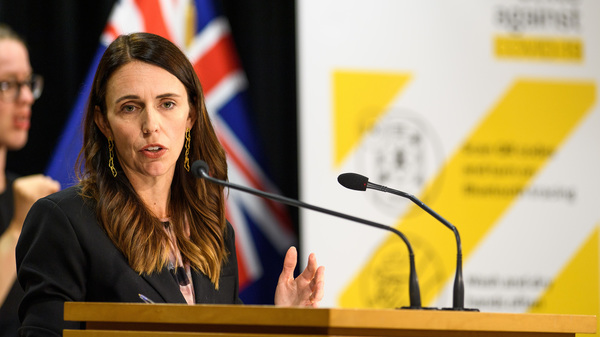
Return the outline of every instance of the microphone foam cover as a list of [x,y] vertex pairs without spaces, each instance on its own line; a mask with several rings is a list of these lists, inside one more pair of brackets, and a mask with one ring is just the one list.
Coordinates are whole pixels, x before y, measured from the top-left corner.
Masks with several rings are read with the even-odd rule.
[[350,189],[362,191],[366,191],[367,188],[368,178],[364,176],[354,173],[343,173],[338,176],[338,182],[343,186]]
[[194,161],[191,167],[191,170],[194,175],[199,178],[203,178],[202,173],[203,170],[208,176],[209,174],[209,167],[207,163],[205,161],[201,160],[197,160],[195,161]]

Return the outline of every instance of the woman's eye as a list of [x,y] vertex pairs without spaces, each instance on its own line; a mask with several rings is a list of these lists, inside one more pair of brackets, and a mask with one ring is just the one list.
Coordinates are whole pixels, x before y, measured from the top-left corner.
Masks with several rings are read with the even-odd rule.
[[131,112],[135,111],[135,106],[131,105],[127,105],[122,108],[122,110],[125,112]]

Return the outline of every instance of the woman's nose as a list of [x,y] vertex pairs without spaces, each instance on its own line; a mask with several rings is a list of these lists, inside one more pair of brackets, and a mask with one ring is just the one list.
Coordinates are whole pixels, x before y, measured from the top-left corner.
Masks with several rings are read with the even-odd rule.
[[33,93],[31,89],[28,85],[22,85],[17,88],[17,93],[16,100],[22,102],[24,102],[28,104],[32,104],[35,100],[34,94]]
[[158,113],[151,108],[147,108],[143,116],[142,126],[142,130],[144,134],[148,134],[159,130],[159,122]]

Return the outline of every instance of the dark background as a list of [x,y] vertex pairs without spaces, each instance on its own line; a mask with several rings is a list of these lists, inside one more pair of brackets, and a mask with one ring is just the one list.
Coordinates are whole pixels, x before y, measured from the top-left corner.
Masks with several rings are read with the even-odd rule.
[[[89,69],[92,58],[98,48],[99,38],[115,0],[82,1],[78,0],[0,0],[0,21],[9,25],[25,38],[29,48],[31,61],[34,71],[44,76],[45,86],[42,96],[34,105],[29,141],[23,150],[8,153],[7,169],[22,175],[44,172],[55,146]],[[298,194],[296,108],[295,4],[293,0],[261,0],[243,1],[221,0],[222,9],[231,26],[231,32],[248,79],[252,119],[266,158],[264,168],[283,195],[296,198]],[[297,210],[290,210],[297,229]]]

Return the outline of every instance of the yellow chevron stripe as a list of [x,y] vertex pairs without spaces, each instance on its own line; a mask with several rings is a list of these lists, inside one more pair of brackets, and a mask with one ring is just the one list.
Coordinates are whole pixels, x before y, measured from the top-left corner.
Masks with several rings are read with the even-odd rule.
[[[571,260],[542,295],[534,306],[528,311],[535,313],[576,314],[583,314],[600,316],[600,293],[599,289],[600,281],[600,277],[598,268],[599,264],[599,250],[600,230],[597,226]],[[599,324],[596,335],[600,335],[600,321]]]
[[[519,197],[519,193],[527,188],[535,174],[540,171],[590,109],[595,100],[595,86],[593,82],[523,79],[515,82],[468,137],[419,198],[427,201],[428,205],[457,227],[461,235],[465,260],[475,247],[503,214]],[[408,305],[407,277],[402,271],[407,271],[406,250],[397,237],[389,237],[375,253],[370,261],[340,295],[338,304],[343,307],[390,307]],[[454,274],[456,261],[456,248],[453,233],[423,211],[415,206],[398,223],[396,227],[404,232],[414,246],[423,299],[423,303],[430,303]]]
[[334,167],[339,165],[385,112],[391,101],[395,98],[410,79],[410,75],[406,74],[348,71],[334,71],[333,77],[334,149]]

